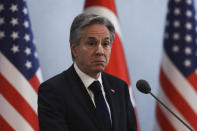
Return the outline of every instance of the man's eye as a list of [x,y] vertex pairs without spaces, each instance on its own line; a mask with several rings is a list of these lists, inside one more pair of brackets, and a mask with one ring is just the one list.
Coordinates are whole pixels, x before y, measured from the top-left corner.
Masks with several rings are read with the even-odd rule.
[[103,44],[105,47],[110,46],[110,43],[108,42],[104,42]]
[[90,42],[86,43],[90,46],[92,46],[96,44],[93,42]]

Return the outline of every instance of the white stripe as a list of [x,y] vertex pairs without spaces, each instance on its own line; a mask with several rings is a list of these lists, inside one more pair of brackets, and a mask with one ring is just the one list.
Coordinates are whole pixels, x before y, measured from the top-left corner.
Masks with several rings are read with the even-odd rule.
[[119,21],[117,17],[112,11],[107,8],[100,6],[91,6],[87,8],[83,11],[86,13],[94,13],[94,14],[103,16],[109,19],[113,24],[117,33],[121,39],[121,33],[119,23]]
[[37,113],[37,94],[33,88],[30,84],[25,78],[13,65],[13,64],[9,62],[4,55],[0,52],[0,58],[1,62],[0,71],[5,78],[12,84],[19,93],[20,95],[24,97],[24,98],[35,112]]
[[1,104],[0,111],[1,116],[2,114],[3,119],[5,119],[14,130],[19,131],[33,131],[33,128],[29,125],[27,121],[23,119],[23,117],[12,107],[13,106],[9,104],[4,97],[0,94],[0,106]]
[[43,81],[42,73],[41,72],[41,68],[38,68],[37,73],[36,71],[36,75],[40,83],[44,82]]
[[[188,131],[188,129],[177,119],[169,112],[160,105],[161,108],[163,113],[164,113],[169,122],[170,122],[177,131]],[[185,122],[189,125],[188,120],[187,122],[185,118],[184,120],[184,118],[181,114],[166,96],[163,92],[162,88],[160,88],[159,93],[159,99],[168,107],[178,116]],[[190,126],[191,128],[191,125]]]
[[175,87],[178,92],[182,95],[185,100],[191,107],[191,109],[192,107],[194,111],[197,115],[197,93],[192,86],[184,77],[179,71],[173,64],[165,53],[163,55],[162,63],[162,67],[165,73],[165,74],[171,82]]
[[131,101],[133,106],[135,107],[136,105],[134,99],[133,91],[131,86],[129,86],[129,92]]

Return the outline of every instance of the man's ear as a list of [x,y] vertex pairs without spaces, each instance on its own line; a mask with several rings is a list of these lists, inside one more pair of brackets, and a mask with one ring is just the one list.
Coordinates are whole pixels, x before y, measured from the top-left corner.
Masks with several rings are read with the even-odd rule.
[[76,49],[77,45],[75,43],[71,42],[70,45],[72,54],[75,58],[77,56],[77,52]]

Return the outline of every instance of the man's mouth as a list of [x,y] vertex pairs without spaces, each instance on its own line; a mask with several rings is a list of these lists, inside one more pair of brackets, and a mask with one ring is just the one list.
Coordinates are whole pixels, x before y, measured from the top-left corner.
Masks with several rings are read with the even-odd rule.
[[95,60],[97,61],[94,61],[92,62],[98,64],[102,64],[106,61],[100,60]]

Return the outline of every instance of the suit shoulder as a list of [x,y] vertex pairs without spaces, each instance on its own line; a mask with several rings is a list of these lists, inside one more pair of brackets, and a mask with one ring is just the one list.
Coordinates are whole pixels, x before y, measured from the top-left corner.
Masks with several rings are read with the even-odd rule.
[[71,73],[72,71],[72,69],[70,68],[66,70],[50,78],[42,83],[41,86],[44,85],[57,85],[57,86],[68,81],[69,75],[69,74],[73,74]]
[[61,80],[63,79],[66,72],[67,71],[63,71],[63,72],[56,75],[43,82],[42,84],[49,83],[55,83],[53,82],[58,83],[59,81],[63,81]]
[[107,81],[112,81],[112,82],[126,84],[127,86],[127,83],[123,80],[117,77],[107,73],[103,72],[102,74],[104,78],[105,76],[105,79],[109,80]]

